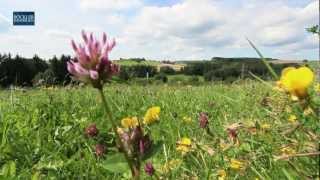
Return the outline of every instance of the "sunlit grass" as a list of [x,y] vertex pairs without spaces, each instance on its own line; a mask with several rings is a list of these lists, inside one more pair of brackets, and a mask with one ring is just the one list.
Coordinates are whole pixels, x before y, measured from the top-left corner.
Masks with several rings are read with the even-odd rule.
[[[151,136],[154,141],[163,143],[158,153],[150,159],[153,163],[157,173],[162,176],[171,179],[179,179],[196,177],[214,179],[219,177],[224,169],[227,178],[254,179],[284,179],[290,176],[294,178],[303,177],[314,177],[318,169],[317,158],[313,157],[294,158],[289,161],[275,161],[274,156],[279,156],[285,153],[306,151],[310,149],[317,149],[317,145],[309,133],[313,133],[316,138],[319,128],[312,115],[307,117],[297,114],[294,108],[291,112],[286,109],[290,105],[283,93],[275,91],[261,83],[250,81],[240,81],[233,84],[224,84],[193,86],[178,85],[174,86],[161,85],[143,86],[111,85],[104,91],[108,99],[112,99],[112,109],[120,127],[122,118],[135,116],[142,119],[148,107],[157,106],[161,107],[160,120],[152,127]],[[85,87],[81,88],[66,88],[38,89],[23,91],[12,91],[6,90],[0,92],[0,176],[9,176],[27,179],[31,177],[54,177],[60,179],[71,179],[80,178],[97,179],[129,177],[129,172],[123,175],[111,173],[103,167],[108,163],[105,158],[97,158],[94,153],[95,142],[84,136],[84,130],[90,123],[95,123],[102,134],[110,132],[111,125],[105,123],[104,112],[101,108],[97,92],[93,89]],[[228,145],[228,134],[225,128],[231,124],[241,122],[243,127],[239,131],[239,145]],[[286,137],[282,133],[296,124],[288,121],[289,115],[297,115],[297,121],[308,120],[305,131],[297,131]],[[183,136],[192,139],[192,150],[184,155],[176,151],[176,144]],[[198,116],[199,112],[207,112],[209,119],[209,126],[213,136],[209,136],[203,129],[199,127]],[[237,169],[238,165],[240,161],[242,166]],[[108,148],[105,157],[108,157]]]

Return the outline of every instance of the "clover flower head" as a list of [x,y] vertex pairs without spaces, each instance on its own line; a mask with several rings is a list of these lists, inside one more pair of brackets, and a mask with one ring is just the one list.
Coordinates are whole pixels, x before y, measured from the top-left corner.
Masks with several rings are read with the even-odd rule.
[[202,128],[206,128],[208,125],[208,117],[207,113],[203,112],[200,112],[199,117],[199,126]]
[[100,144],[97,144],[95,147],[95,152],[98,157],[100,157],[104,155],[106,149],[104,145]]
[[113,75],[119,72],[119,67],[115,64],[112,63],[109,59],[109,54],[116,44],[114,39],[110,41],[107,39],[107,35],[104,33],[101,41],[97,40],[93,35],[94,34],[89,34],[82,30],[82,36],[85,43],[77,45],[72,39],[71,43],[72,47],[76,54],[75,58],[67,63],[67,68],[70,74],[72,74],[75,78],[79,80],[87,83],[91,83],[95,88],[101,88],[102,84],[106,81],[110,79]]
[[144,169],[146,174],[149,174],[147,175],[152,176],[154,174],[155,170],[152,163],[151,162],[147,162],[145,165]]
[[94,137],[98,135],[99,131],[96,126],[96,124],[92,124],[88,126],[85,130],[85,135],[88,137]]

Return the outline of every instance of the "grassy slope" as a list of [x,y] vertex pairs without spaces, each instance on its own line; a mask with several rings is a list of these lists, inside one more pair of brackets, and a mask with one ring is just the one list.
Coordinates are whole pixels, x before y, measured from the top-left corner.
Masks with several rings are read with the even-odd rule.
[[[157,155],[152,159],[157,170],[168,160],[177,159],[183,160],[182,164],[166,175],[169,179],[181,179],[185,176],[216,179],[217,169],[226,169],[229,177],[240,177],[240,179],[253,179],[260,176],[265,178],[280,179],[285,179],[283,168],[296,178],[301,175],[296,173],[286,161],[274,162],[272,155],[279,154],[279,144],[290,144],[289,140],[279,135],[279,126],[287,123],[286,114],[276,116],[272,109],[260,106],[260,102],[270,89],[260,84],[249,82],[244,84],[224,85],[210,85],[197,87],[157,86],[144,87],[119,85],[111,86],[106,90],[108,98],[112,98],[117,107],[113,105],[114,116],[118,119],[129,116],[143,117],[147,108],[156,105],[161,107],[161,118],[159,123],[151,126],[152,136],[155,141],[163,140],[165,144]],[[92,150],[95,141],[86,139],[83,135],[83,129],[90,123],[95,122],[102,133],[106,133],[111,126],[105,120],[96,91],[89,88],[73,89],[62,89],[52,90],[32,90],[25,92],[16,92],[4,91],[0,92],[0,141],[1,145],[0,152],[0,167],[6,162],[11,160],[16,162],[17,169],[16,173],[21,179],[26,179],[32,175],[42,174],[48,176],[70,179],[80,178],[99,179],[106,177],[118,179],[116,175],[111,174],[99,166],[108,161],[102,159],[96,160]],[[240,141],[242,145],[223,152],[219,149],[219,145],[215,144],[216,139],[228,139],[224,128],[226,124],[240,122],[266,122],[272,125],[271,130],[253,135],[244,130],[240,131]],[[209,145],[216,153],[212,156],[202,150],[197,150],[183,157],[175,150],[176,141],[183,136],[192,138],[197,142]],[[317,160],[308,158],[290,160],[294,165],[305,174],[311,175],[318,171]],[[208,112],[210,119],[210,127],[216,138],[209,137],[198,126],[197,116],[200,111]],[[239,173],[229,169],[229,158],[245,159],[248,165],[245,172]],[[274,103],[275,111],[284,108],[278,95],[274,94],[270,97]],[[184,116],[192,117],[192,123],[187,123],[182,120]],[[307,138],[302,134],[296,134],[292,137],[302,139]]]
[[139,63],[135,61],[129,60],[119,60],[114,62],[120,65],[132,66],[133,65],[149,65],[156,66],[160,64],[160,62],[158,61],[148,61],[150,60],[146,61],[143,61]]

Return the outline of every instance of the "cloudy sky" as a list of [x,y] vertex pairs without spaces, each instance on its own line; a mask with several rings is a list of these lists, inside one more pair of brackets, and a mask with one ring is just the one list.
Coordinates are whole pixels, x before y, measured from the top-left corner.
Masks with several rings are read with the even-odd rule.
[[[319,5],[318,0],[0,0],[0,53],[9,52],[29,57],[35,54],[48,58],[54,55],[72,54],[70,43],[71,39],[79,40],[81,29],[91,31],[99,35],[104,31],[111,37],[116,37],[117,45],[111,55],[112,59],[132,57],[143,57],[151,59],[208,59],[215,56],[234,57],[256,57],[255,53],[246,41],[246,37],[253,41],[267,57],[286,59],[318,59],[318,41],[317,37],[306,32],[305,28],[319,23],[318,11]],[[35,11],[36,26],[12,26],[12,11]]]

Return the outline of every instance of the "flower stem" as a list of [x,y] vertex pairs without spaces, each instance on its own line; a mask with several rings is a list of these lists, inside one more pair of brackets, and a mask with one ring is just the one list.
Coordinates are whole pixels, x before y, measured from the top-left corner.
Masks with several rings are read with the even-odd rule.
[[119,133],[117,131],[117,127],[115,121],[114,121],[112,113],[110,108],[108,104],[107,103],[106,98],[103,92],[103,88],[101,87],[102,88],[98,88],[98,90],[100,94],[102,101],[104,107],[112,126],[112,128],[116,136],[116,141],[120,148],[123,152],[129,166],[130,167],[133,179],[138,180],[140,175],[139,169],[136,168],[138,167],[135,167],[132,161],[128,155],[121,140]]

